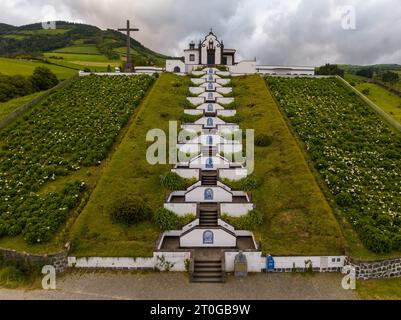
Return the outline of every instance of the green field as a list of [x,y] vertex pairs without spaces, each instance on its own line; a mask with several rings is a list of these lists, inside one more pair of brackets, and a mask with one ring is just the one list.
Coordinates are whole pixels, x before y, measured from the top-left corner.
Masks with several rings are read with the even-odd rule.
[[[399,207],[398,183],[399,155],[400,136],[354,93],[341,81],[335,78],[321,79],[290,78],[290,79],[267,77],[268,84],[285,112],[293,129],[301,139],[313,167],[320,175],[319,180],[322,188],[338,213],[339,220],[344,227],[347,243],[348,254],[354,257],[372,259],[399,256],[400,245],[396,240],[399,235],[397,216],[390,213]],[[358,236],[349,228],[351,223]],[[350,224],[345,223],[346,217]],[[361,240],[365,246],[360,246]]]
[[73,245],[72,254],[78,256],[151,256],[153,251],[153,244],[160,232],[152,222],[146,222],[130,227],[112,223],[109,216],[110,209],[122,195],[137,196],[141,198],[154,210],[163,206],[163,201],[166,191],[160,183],[160,175],[169,171],[171,167],[167,165],[149,165],[146,160],[146,149],[151,144],[146,142],[146,135],[149,130],[155,128],[167,130],[169,120],[176,120],[182,115],[184,103],[189,82],[188,77],[179,77],[169,74],[162,74],[147,97],[141,105],[127,132],[104,171],[86,206],[75,223],[71,235]]
[[362,77],[351,75],[346,75],[345,78],[348,82],[355,84],[355,88],[359,91],[363,93],[364,90],[369,90],[369,93],[364,95],[368,98],[396,120],[401,123],[401,97],[387,90],[376,84],[365,82],[364,78]]
[[401,300],[401,278],[390,278],[392,279],[371,280],[357,281],[356,289],[358,294],[361,299],[370,300]]
[[23,105],[38,97],[45,92],[36,92],[36,93],[21,97],[16,98],[3,103],[0,103],[0,120]]
[[[106,71],[109,64],[112,68],[121,66],[122,62],[121,60],[111,60],[104,56],[99,54],[96,47],[86,46],[77,46],[75,47],[69,47],[62,49],[56,51],[58,52],[50,52],[44,53],[44,56],[49,59],[49,61],[55,64],[62,66],[70,67],[75,69],[79,69],[89,68],[93,71],[97,71],[101,72]],[[76,53],[72,53],[70,48],[78,48]],[[87,50],[88,54],[83,53],[84,50]],[[89,54],[90,50],[93,53]],[[93,52],[98,52],[94,54]],[[53,57],[58,57],[58,59]],[[65,53],[68,51],[69,53]]]
[[44,63],[36,61],[20,60],[0,57],[0,73],[7,75],[22,75],[27,76],[32,75],[35,68],[38,67],[46,67],[50,69],[54,73],[55,73],[59,80],[63,80],[71,77],[77,74],[77,71],[63,67]]
[[63,48],[55,50],[52,52],[61,53],[66,53],[81,54],[85,54],[100,55],[100,53],[96,46],[94,45],[74,45],[72,46]]
[[241,119],[240,125],[242,129],[255,129],[255,137],[262,133],[273,137],[273,144],[268,147],[256,147],[255,154],[255,177],[262,180],[262,185],[252,192],[253,199],[259,211],[264,214],[264,222],[262,226],[254,230],[257,240],[261,240],[264,253],[276,255],[334,255],[343,253],[345,243],[340,228],[324,195],[320,190],[296,141],[289,130],[274,100],[260,76],[238,77],[233,79],[235,98],[239,106],[238,113]]

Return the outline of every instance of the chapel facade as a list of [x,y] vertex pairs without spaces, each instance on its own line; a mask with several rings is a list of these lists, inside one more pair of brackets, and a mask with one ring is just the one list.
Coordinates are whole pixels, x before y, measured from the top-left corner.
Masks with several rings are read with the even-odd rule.
[[209,66],[222,65],[231,66],[235,64],[235,59],[236,49],[231,49],[225,48],[223,40],[219,40],[212,30],[211,30],[204,40],[199,42],[197,47],[193,41],[189,44],[189,48],[184,51],[184,56],[185,64],[191,66],[200,66],[198,65]]

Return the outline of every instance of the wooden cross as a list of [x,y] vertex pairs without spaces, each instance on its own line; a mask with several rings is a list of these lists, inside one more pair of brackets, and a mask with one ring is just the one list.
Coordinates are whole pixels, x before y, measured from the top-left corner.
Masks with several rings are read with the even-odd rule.
[[118,31],[126,31],[127,33],[127,59],[125,69],[124,71],[127,72],[135,72],[134,67],[132,63],[132,60],[130,52],[131,49],[130,44],[131,36],[130,38],[130,33],[131,31],[135,32],[140,30],[136,28],[130,28],[130,22],[131,21],[127,20],[127,27],[118,29]]

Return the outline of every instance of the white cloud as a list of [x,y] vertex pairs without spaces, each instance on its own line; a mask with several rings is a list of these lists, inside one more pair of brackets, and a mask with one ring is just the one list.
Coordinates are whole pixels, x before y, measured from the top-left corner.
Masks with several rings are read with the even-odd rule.
[[[399,34],[401,34],[401,7],[398,0],[205,0],[199,1],[177,0],[149,0],[143,1],[105,0],[1,0],[0,22],[19,25],[48,20],[52,17],[59,20],[79,21],[105,28],[117,28],[123,26],[127,18],[142,30],[134,36],[145,45],[157,51],[172,55],[180,55],[191,40],[199,41],[212,26],[218,36],[224,39],[226,46],[236,48],[242,58],[252,58],[257,57],[260,62],[268,64],[291,64],[318,65],[326,62],[367,64],[380,62],[401,63]],[[357,30],[342,30],[341,25],[341,17],[342,7],[351,5],[356,8]]]

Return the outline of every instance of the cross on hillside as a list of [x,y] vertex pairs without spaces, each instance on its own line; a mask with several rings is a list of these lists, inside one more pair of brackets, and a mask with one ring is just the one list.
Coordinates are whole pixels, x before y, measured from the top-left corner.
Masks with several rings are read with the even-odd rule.
[[118,31],[126,31],[127,33],[127,59],[125,69],[124,71],[127,72],[135,72],[134,67],[132,63],[132,60],[130,52],[131,49],[130,44],[131,36],[130,38],[130,33],[131,31],[135,32],[140,30],[136,28],[130,28],[130,20],[127,20],[127,26],[125,29],[123,28],[118,29]]

